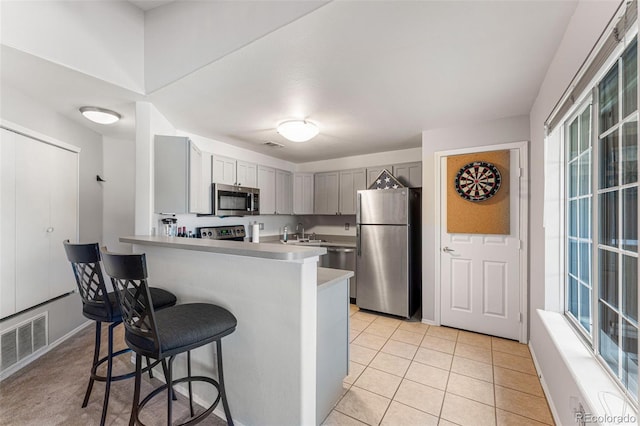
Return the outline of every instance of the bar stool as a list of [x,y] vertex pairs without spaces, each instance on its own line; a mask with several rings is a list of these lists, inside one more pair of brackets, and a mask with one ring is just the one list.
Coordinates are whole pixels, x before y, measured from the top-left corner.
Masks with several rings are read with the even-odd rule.
[[[184,382],[188,383],[190,410],[190,419],[181,425],[191,425],[199,422],[211,413],[222,400],[223,406],[228,425],[234,425],[224,387],[221,338],[235,332],[237,321],[233,314],[221,307],[212,304],[200,303],[182,304],[158,311],[148,302],[152,297],[147,281],[148,277],[145,254],[120,254],[110,253],[103,247],[101,251],[106,273],[110,276],[120,307],[125,328],[125,341],[136,354],[136,369],[134,397],[130,421],[129,425],[142,424],[139,418],[139,411],[155,396],[167,388],[167,424],[172,425],[172,403],[173,385]],[[140,402],[140,394],[142,363],[142,355],[159,360],[168,359],[166,377],[168,383],[155,389]],[[208,377],[191,375],[191,355],[189,351],[216,341],[216,357],[218,373],[218,381]],[[192,385],[194,381],[206,382],[214,386],[218,391],[218,395],[210,407],[194,418]],[[174,380],[172,376],[172,366],[175,356],[187,352],[187,376]]]
[[[95,341],[93,362],[89,382],[82,405],[83,409],[87,406],[95,380],[105,382],[105,391],[100,426],[105,424],[108,406],[111,382],[122,380],[134,377],[135,372],[114,376],[112,374],[113,358],[120,355],[131,352],[130,347],[113,353],[113,329],[122,322],[122,315],[115,294],[107,291],[100,263],[100,253],[98,243],[86,244],[71,244],[68,239],[63,242],[68,259],[71,263],[78,289],[83,305],[83,315],[87,318],[95,321]],[[155,309],[163,309],[175,305],[177,301],[175,295],[165,290],[157,288],[150,288],[150,298]],[[103,322],[110,323],[108,330],[108,355],[100,359],[101,333],[101,326]],[[97,368],[107,361],[107,371],[105,376],[97,375]],[[147,357],[147,369],[152,378],[151,368],[158,363],[151,365]]]

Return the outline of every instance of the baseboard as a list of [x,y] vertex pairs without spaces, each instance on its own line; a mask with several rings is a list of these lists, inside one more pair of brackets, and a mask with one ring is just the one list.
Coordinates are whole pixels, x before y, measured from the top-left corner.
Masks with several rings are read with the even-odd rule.
[[422,323],[433,326],[440,326],[435,321],[426,319],[423,318],[421,321]]
[[560,425],[560,417],[554,403],[547,385],[544,379],[544,377],[541,373],[541,369],[536,358],[535,353],[530,342],[528,345],[536,371],[542,387],[552,415],[554,420],[555,424]]
[[6,379],[39,358],[55,348],[71,337],[90,325],[96,323],[92,320],[88,320],[70,331],[54,342],[25,358],[1,373],[0,374],[0,382]]

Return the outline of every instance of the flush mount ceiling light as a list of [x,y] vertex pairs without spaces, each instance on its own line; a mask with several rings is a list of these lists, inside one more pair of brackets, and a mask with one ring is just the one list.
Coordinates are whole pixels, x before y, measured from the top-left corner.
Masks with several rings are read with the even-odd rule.
[[293,142],[304,142],[309,140],[318,135],[319,131],[318,126],[311,122],[306,120],[288,120],[279,124],[276,131],[285,138]]
[[97,107],[84,106],[79,109],[84,117],[93,122],[100,124],[112,124],[120,120],[121,115],[114,111]]

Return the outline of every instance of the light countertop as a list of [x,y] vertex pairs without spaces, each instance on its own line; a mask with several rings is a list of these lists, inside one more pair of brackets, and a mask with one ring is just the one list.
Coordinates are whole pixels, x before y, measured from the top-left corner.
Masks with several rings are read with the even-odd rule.
[[327,286],[340,281],[347,280],[355,274],[351,271],[337,269],[318,267],[317,278],[317,287]]
[[297,260],[319,256],[326,254],[326,249],[318,246],[304,246],[289,244],[255,243],[191,238],[156,236],[127,236],[125,237],[120,237],[119,241],[123,243],[127,243],[207,252],[232,255],[254,257],[278,260]]

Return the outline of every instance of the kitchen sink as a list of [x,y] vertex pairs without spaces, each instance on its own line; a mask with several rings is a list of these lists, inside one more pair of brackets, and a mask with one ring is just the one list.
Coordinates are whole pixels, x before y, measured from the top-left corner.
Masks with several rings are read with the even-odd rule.
[[318,239],[299,239],[295,240],[291,240],[288,242],[303,243],[319,243],[326,242],[326,240]]

